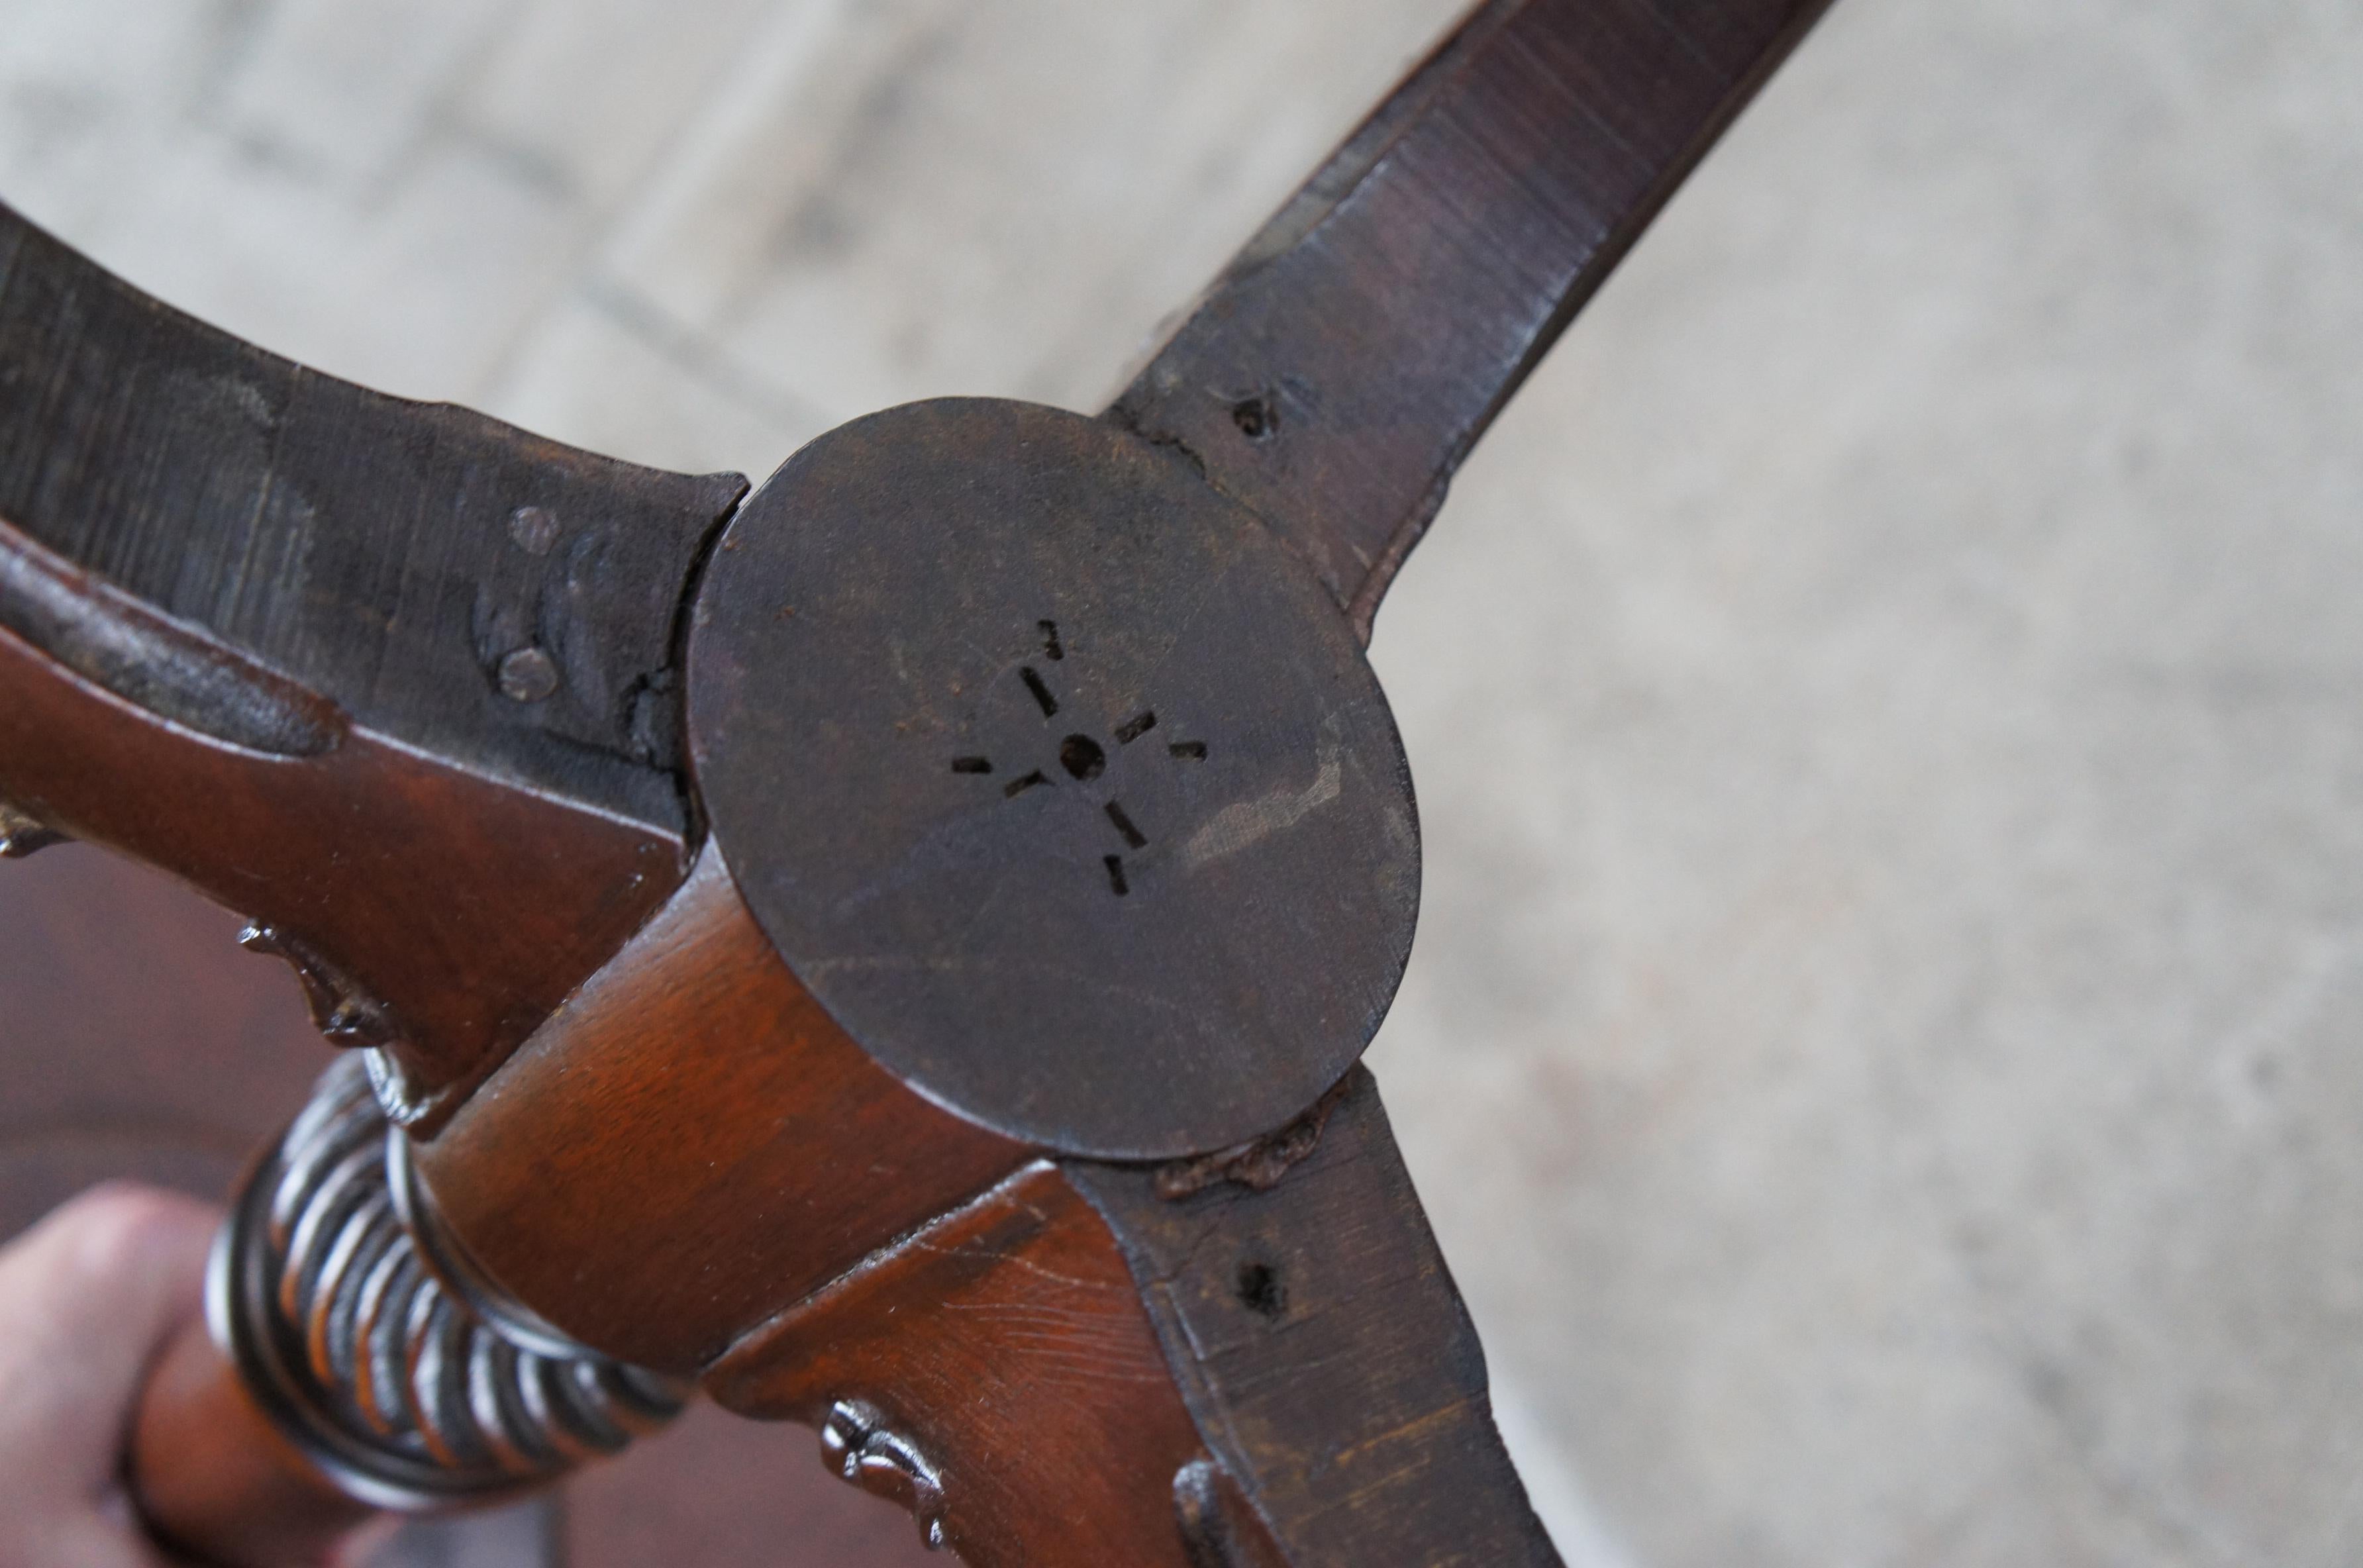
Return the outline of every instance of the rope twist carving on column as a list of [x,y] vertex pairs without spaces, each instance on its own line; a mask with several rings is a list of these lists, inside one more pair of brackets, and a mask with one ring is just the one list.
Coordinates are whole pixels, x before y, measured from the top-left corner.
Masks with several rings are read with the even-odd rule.
[[378,1507],[416,1511],[478,1502],[532,1488],[661,1427],[682,1408],[686,1387],[659,1375],[608,1360],[568,1339],[484,1281],[441,1230],[411,1167],[408,1135],[390,1125],[373,1092],[360,1052],[332,1065],[278,1145],[250,1175],[214,1248],[208,1293],[208,1320],[267,1414],[307,1456],[348,1492]]

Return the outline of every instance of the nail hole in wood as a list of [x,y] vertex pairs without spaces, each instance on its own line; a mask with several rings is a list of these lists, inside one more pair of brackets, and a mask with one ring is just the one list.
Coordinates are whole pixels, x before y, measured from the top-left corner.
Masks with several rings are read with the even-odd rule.
[[1232,405],[1231,414],[1235,424],[1243,435],[1252,441],[1263,441],[1275,434],[1278,427],[1278,410],[1270,398],[1257,396],[1242,400]]
[[1278,1320],[1286,1308],[1286,1290],[1277,1272],[1267,1263],[1250,1260],[1240,1264],[1237,1279],[1237,1295],[1242,1305],[1266,1320]]

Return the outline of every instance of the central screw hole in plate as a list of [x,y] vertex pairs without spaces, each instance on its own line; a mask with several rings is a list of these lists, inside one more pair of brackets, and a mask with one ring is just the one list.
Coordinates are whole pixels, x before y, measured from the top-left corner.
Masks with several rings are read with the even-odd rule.
[[1059,762],[1066,771],[1076,780],[1088,780],[1098,777],[1105,767],[1105,756],[1102,747],[1086,735],[1071,734],[1063,741],[1059,749]]

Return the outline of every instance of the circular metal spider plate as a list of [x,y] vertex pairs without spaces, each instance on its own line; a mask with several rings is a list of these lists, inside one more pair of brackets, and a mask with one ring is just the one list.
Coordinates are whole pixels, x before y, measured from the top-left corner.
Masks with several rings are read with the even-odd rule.
[[799,980],[874,1058],[929,1098],[988,1127],[1067,1153],[1152,1159],[1222,1147],[1274,1129],[1304,1109],[1359,1056],[1390,1004],[1410,949],[1420,876],[1416,818],[1403,750],[1381,690],[1337,605],[1254,518],[1205,486],[1185,457],[1076,414],[996,400],[937,400],[869,415],[822,436],[786,463],[724,534],[696,602],[690,649],[690,731],[696,781],[717,838],[752,911]]

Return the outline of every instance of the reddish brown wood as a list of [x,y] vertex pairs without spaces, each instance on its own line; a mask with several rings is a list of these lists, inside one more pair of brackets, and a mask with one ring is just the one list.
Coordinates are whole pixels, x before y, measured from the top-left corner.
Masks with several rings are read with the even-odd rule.
[[1366,636],[1381,594],[1440,506],[1449,478],[1507,400],[1696,163],[1825,7],[1828,0],[1493,0],[1476,8],[1247,247],[1109,412],[1113,418],[1194,456],[1212,485],[1256,512],[1303,553]]
[[304,369],[161,304],[0,205],[0,631],[11,639],[0,728],[0,839],[22,841],[22,817],[82,833],[172,870],[274,928],[263,939],[295,962],[339,1043],[390,1045],[412,1081],[416,1115],[430,1118],[516,1043],[654,907],[686,869],[687,804],[679,773],[676,619],[692,566],[746,485],[737,475],[668,475],[564,447],[459,408],[396,400]]
[[[824,1426],[842,1400],[914,1449],[942,1490],[944,1529],[973,1563],[1193,1562],[1179,1518],[1206,1540],[1231,1539],[1235,1562],[1318,1562],[1410,1540],[1437,1553],[1481,1549],[1493,1563],[1552,1562],[1486,1414],[1482,1364],[1363,1074],[1331,1115],[1284,1132],[1270,1157],[1232,1150],[1212,1168],[1035,1165],[954,1209],[1026,1151],[922,1102],[861,1053],[796,985],[745,911],[717,849],[710,846],[679,897],[420,1151],[443,1216],[488,1275],[561,1328],[612,1353],[684,1372],[725,1351],[707,1382],[732,1408]],[[1177,1275],[1171,1225],[1205,1245],[1203,1279]],[[874,1475],[932,1518],[933,1495],[890,1463]],[[1275,1270],[1270,1301],[1237,1285],[1249,1263]],[[1270,1397],[1308,1370],[1304,1398]],[[1428,1474],[1453,1477],[1448,1502],[1424,1483]],[[1277,1540],[1265,1536],[1267,1516],[1290,1521]]]
[[1356,1072],[1313,1149],[1286,1175],[1259,1189],[1224,1179],[1171,1198],[1159,1168],[1071,1162],[1031,1165],[746,1336],[707,1373],[707,1386],[731,1409],[824,1427],[855,1410],[857,1429],[888,1434],[873,1477],[979,1565],[1379,1563],[1548,1566],[1558,1562],[1492,1424],[1481,1350],[1426,1224],[1368,1073]]
[[871,1447],[908,1457],[873,1461],[865,1485],[899,1496],[973,1568],[1050,1568],[1121,1563],[1145,1568],[1198,1568],[1177,1518],[1176,1477],[1203,1453],[1203,1441],[1178,1395],[1131,1275],[1104,1225],[1055,1165],[1034,1165],[752,1333],[717,1364],[706,1381],[718,1401],[745,1414],[824,1426],[839,1404],[866,1408],[865,1421],[889,1439]]
[[[326,1053],[281,965],[240,958],[231,945],[239,921],[161,875],[86,845],[67,845],[22,863],[0,864],[0,1241],[12,1236],[74,1192],[103,1179],[129,1176],[216,1199],[227,1192],[241,1164],[298,1110]],[[804,1428],[750,1422],[701,1403],[664,1433],[571,1480],[563,1490],[563,1558],[519,1557],[511,1568],[752,1568],[779,1562],[783,1540],[814,1562],[899,1568],[945,1562],[924,1551],[903,1512],[843,1485],[814,1462],[814,1435]],[[449,1560],[441,1533],[471,1526],[421,1527],[382,1550],[372,1568],[427,1568]]]
[[339,1540],[368,1520],[373,1511],[339,1492],[289,1445],[249,1396],[235,1371],[201,1325],[193,1325],[172,1346],[152,1374],[133,1424],[128,1460],[130,1485],[145,1519],[162,1539],[209,1562],[246,1568],[295,1568],[321,1562]]
[[589,1345],[649,1366],[692,1372],[754,1324],[813,1291],[875,1250],[989,1186],[1028,1157],[1026,1148],[951,1116],[911,1091],[860,1052],[796,983],[746,911],[718,849],[710,845],[678,897],[472,1098],[418,1156],[443,1218],[485,1271],[522,1301]]
[[[360,728],[299,688],[287,701],[321,730],[324,748],[292,756],[209,740],[106,690],[13,633],[0,628],[0,795],[53,825],[172,871],[239,912],[293,933],[315,957],[323,1013],[350,999],[358,1043],[386,1043],[414,1077],[423,1102],[460,1094],[635,930],[679,880],[679,844],[638,826],[457,769]],[[112,628],[135,624],[136,609],[0,523],[0,576],[48,576]],[[251,669],[233,652],[182,627],[172,631],[183,646],[203,650],[213,669],[276,695],[289,684]]]

